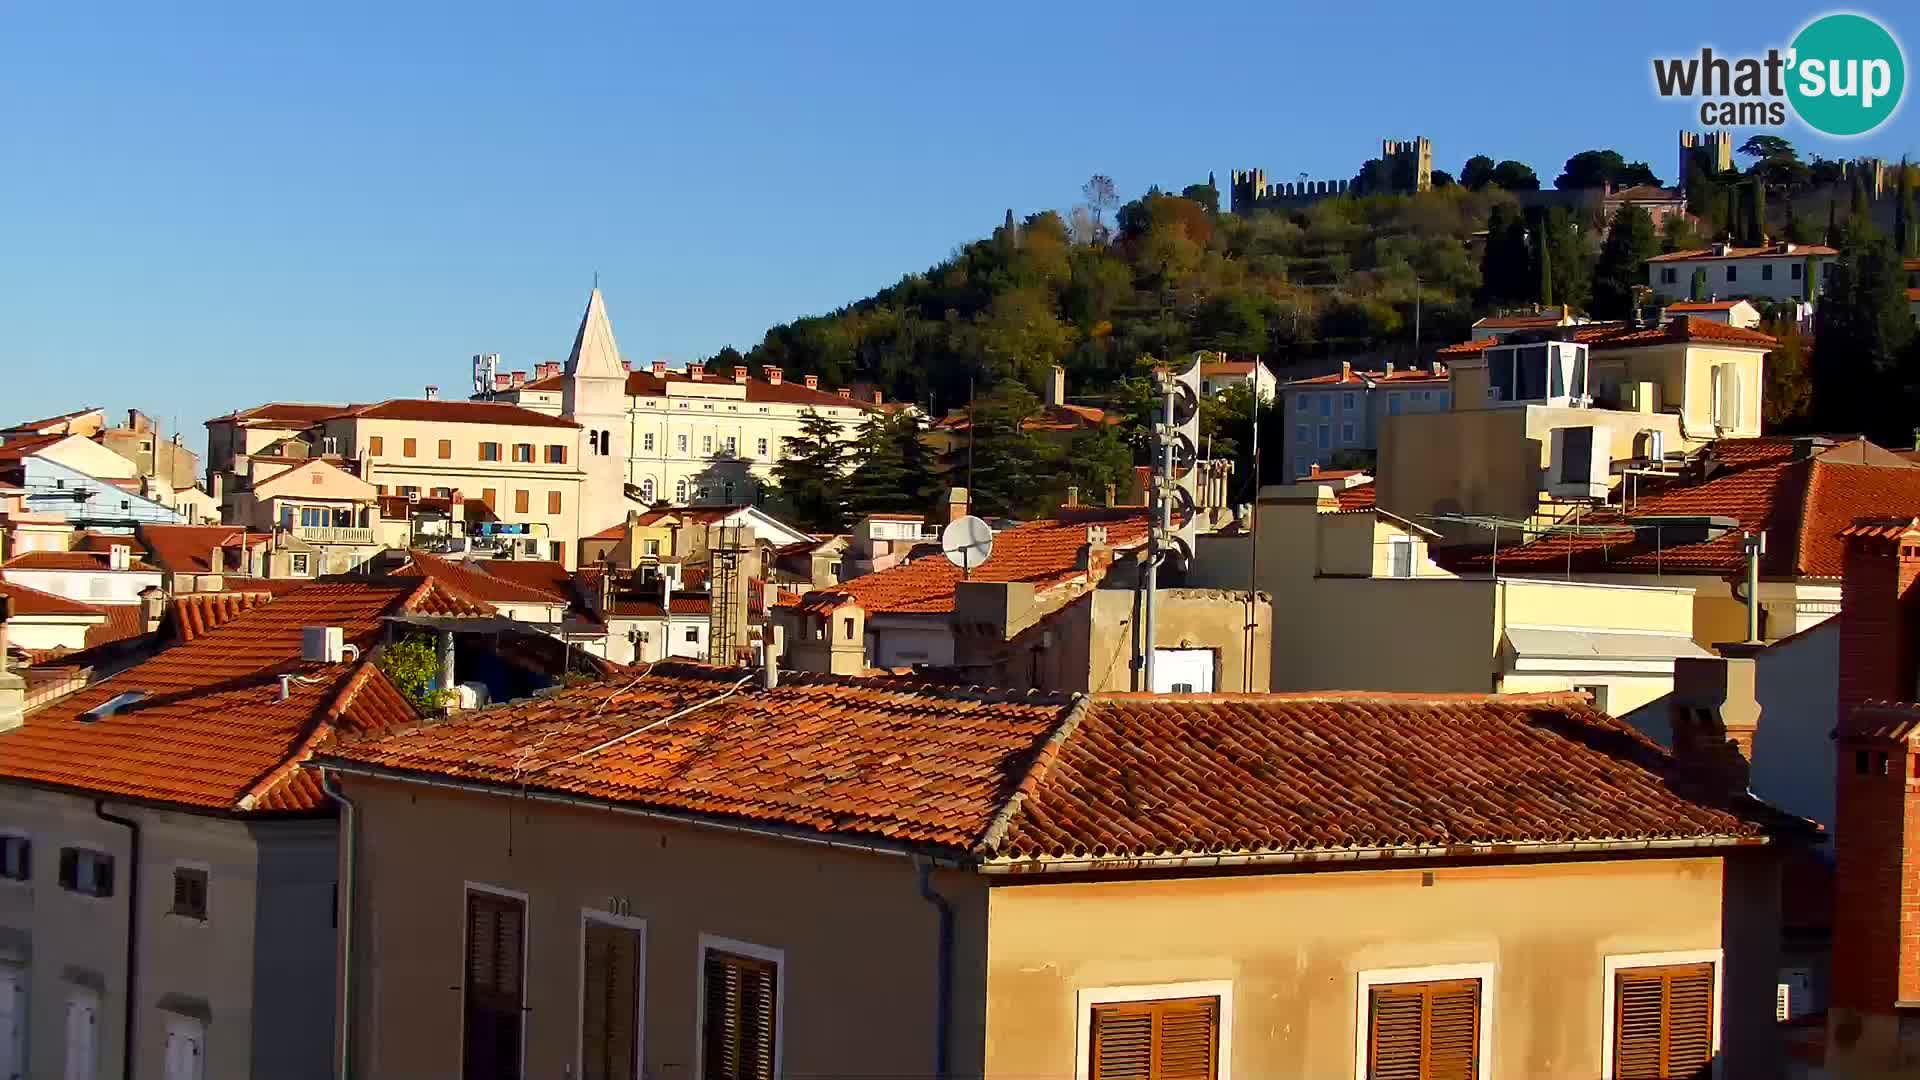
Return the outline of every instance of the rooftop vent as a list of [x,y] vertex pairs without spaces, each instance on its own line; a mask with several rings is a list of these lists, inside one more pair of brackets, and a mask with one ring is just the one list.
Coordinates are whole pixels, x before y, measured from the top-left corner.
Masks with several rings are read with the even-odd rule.
[[97,706],[81,714],[78,718],[81,722],[91,723],[117,714],[147,697],[146,691],[134,690],[118,694]]

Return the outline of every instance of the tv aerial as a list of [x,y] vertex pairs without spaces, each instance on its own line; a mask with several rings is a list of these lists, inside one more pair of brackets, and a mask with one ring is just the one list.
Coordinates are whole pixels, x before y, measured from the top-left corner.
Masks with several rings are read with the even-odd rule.
[[969,576],[972,569],[982,565],[991,557],[993,548],[993,529],[982,519],[972,515],[967,515],[950,522],[941,533],[942,554],[947,560],[963,570],[963,575]]
[[473,369],[473,387],[476,395],[491,395],[495,388],[495,379],[500,359],[499,354],[475,354],[472,359]]

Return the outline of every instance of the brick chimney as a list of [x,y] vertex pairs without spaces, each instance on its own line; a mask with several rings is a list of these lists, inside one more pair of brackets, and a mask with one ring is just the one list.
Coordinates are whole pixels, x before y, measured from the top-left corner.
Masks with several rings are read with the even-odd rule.
[[1920,781],[1913,776],[1920,757],[1920,709],[1915,709],[1915,581],[1920,578],[1920,519],[1862,520],[1841,532],[1846,548],[1842,585],[1836,739],[1835,873],[1829,1033],[1832,1050],[1864,1060],[1898,1051],[1896,1007],[1920,1002]]
[[817,375],[809,374],[804,376],[804,384],[807,389],[818,389],[818,379]]
[[687,367],[687,372],[688,378],[695,381],[699,381],[703,379],[705,375],[705,368],[704,364],[698,363],[690,363]]
[[949,490],[944,521],[950,523],[970,514],[970,494],[967,488],[961,487],[954,487]]
[[138,593],[143,616],[144,632],[151,634],[158,630],[163,620],[167,599],[166,593],[159,586],[149,586]]
[[846,399],[851,399],[851,388],[843,387],[837,391],[839,397]]
[[768,365],[763,367],[763,374],[767,382],[772,385],[781,385],[783,377],[782,367]]
[[1750,657],[1683,657],[1675,660],[1673,692],[1669,695],[1669,718],[1676,761],[1685,772],[1719,790],[1734,795],[1748,789],[1753,743],[1761,712],[1755,693],[1755,661]]
[[655,360],[651,362],[651,374],[657,377],[665,375],[667,366],[665,360]]
[[877,388],[872,391],[872,404],[876,405],[880,405],[884,403],[883,391]]
[[1345,382],[1351,379],[1353,374],[1351,361],[1342,361],[1341,366],[1341,381]]
[[746,364],[734,365],[733,372],[734,381],[738,384],[747,384],[749,377],[749,370]]
[[1063,366],[1054,365],[1049,372],[1044,404],[1050,406],[1059,406],[1065,404],[1065,370]]

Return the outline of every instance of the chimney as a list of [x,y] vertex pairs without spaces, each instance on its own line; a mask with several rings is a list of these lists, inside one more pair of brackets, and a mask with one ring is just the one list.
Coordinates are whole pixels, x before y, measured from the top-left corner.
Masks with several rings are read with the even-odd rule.
[[1310,464],[1309,477],[1318,477],[1320,473],[1320,466],[1317,462]]
[[665,375],[667,366],[665,360],[655,360],[651,362],[651,374],[657,377],[661,377]]
[[1349,381],[1352,377],[1352,365],[1350,361],[1342,361],[1341,366],[1341,382]]
[[109,569],[119,571],[129,569],[131,560],[130,546],[123,544],[110,544],[109,549]]
[[805,387],[810,390],[814,389],[818,389],[818,379],[817,375],[809,374],[803,377]]
[[705,378],[705,365],[701,363],[690,363],[687,367],[687,375],[690,380],[699,381]]
[[961,487],[954,487],[949,489],[947,500],[945,522],[950,523],[968,515],[970,511],[970,494],[967,488]]
[[837,392],[838,396],[844,399],[851,399],[851,389],[847,387],[842,387]]
[[1049,372],[1044,404],[1048,406],[1059,406],[1065,404],[1065,370],[1063,366],[1054,365]]
[[515,371],[510,373],[510,389],[517,389],[523,387],[527,380],[525,371]]
[[1444,364],[1436,360],[1431,363],[1431,374],[1435,377],[1443,377],[1447,375],[1447,370]]
[[772,385],[780,385],[782,382],[782,368],[778,366],[767,365],[763,367],[763,374],[767,382]]
[[1384,374],[1386,378],[1391,378],[1395,371],[1395,365],[1391,362],[1387,362],[1384,366]]
[[1848,1046],[1868,1035],[1864,1014],[1873,1014],[1890,1032],[1897,1006],[1920,998],[1920,868],[1914,854],[1920,846],[1920,789],[1912,778],[1920,747],[1919,714],[1908,703],[1915,699],[1914,583],[1920,576],[1920,520],[1862,520],[1842,531],[1845,551],[1840,622],[1834,828],[1835,874],[1829,1029],[1859,1033],[1845,1038]]
[[1755,661],[1749,657],[1683,657],[1675,660],[1673,690],[1668,699],[1675,760],[1682,769],[1722,794],[1737,794],[1747,790],[1753,742],[1761,712],[1755,693]]
[[437,386],[429,385],[425,387],[425,399],[429,401],[437,400],[438,390]]
[[512,384],[512,377],[510,372],[496,372],[493,377],[493,389],[496,391],[502,391],[510,388]]
[[167,597],[164,591],[157,586],[149,586],[138,593],[143,615],[144,632],[150,634],[157,632],[163,620]]
[[1078,507],[1080,504],[1080,489],[1076,486],[1069,486],[1067,489],[1066,506],[1071,507]]
[[1105,505],[1110,508],[1116,505],[1117,485],[1110,483],[1106,485],[1105,496]]
[[738,384],[746,384],[749,379],[749,370],[747,365],[743,364],[736,364],[733,369],[734,381]]
[[871,392],[872,404],[877,406],[884,403],[883,390],[876,388]]

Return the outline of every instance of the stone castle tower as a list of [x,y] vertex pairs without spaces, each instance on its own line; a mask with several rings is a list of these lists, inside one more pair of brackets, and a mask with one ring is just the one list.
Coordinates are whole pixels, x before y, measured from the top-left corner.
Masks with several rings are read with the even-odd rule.
[[623,519],[626,507],[625,490],[629,460],[626,383],[627,376],[599,288],[595,287],[590,297],[563,373],[561,416],[581,425],[576,463],[585,475],[580,497],[579,524],[582,535]]
[[1678,171],[1674,181],[1674,187],[1685,187],[1690,164],[1697,161],[1711,177],[1732,169],[1733,140],[1730,132],[1722,130],[1700,133],[1681,131],[1679,137]]
[[1418,136],[1410,141],[1383,140],[1381,160],[1389,166],[1390,175],[1395,177],[1412,176],[1412,192],[1423,192],[1432,190],[1432,143],[1426,136]]

